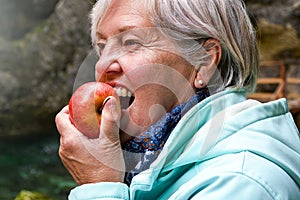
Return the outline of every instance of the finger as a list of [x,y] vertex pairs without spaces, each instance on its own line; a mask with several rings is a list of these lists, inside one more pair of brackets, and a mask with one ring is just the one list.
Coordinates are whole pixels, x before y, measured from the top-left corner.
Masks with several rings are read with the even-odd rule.
[[70,119],[69,110],[69,106],[65,106],[56,116],[55,121],[57,128],[58,131],[61,137],[60,138],[60,145],[58,153],[62,160],[64,162],[69,155],[74,153],[79,150],[80,151],[82,151],[82,148],[80,147],[82,139],[80,138],[81,134],[83,136],[75,127],[71,122]]
[[69,105],[66,105],[65,108],[64,106],[60,112],[64,113],[69,114]]
[[56,115],[55,120],[56,125],[57,129],[61,136],[69,135],[70,134],[74,134],[77,130],[73,125],[70,120],[69,115],[69,106],[66,106]]
[[112,142],[116,142],[119,141],[119,134],[120,114],[120,107],[119,102],[117,102],[116,98],[111,96],[107,101],[103,109],[102,114],[100,130],[100,139],[108,139]]

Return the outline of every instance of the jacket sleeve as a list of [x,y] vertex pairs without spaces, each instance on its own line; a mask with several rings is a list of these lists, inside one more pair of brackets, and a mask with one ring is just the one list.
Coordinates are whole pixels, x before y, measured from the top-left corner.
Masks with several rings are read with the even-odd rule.
[[100,183],[85,184],[77,187],[72,190],[71,191],[68,198],[70,200],[99,200],[97,199],[106,200],[104,199],[115,200],[120,199],[125,200],[129,200],[130,198],[129,192],[129,188],[126,184],[122,183],[104,182]]
[[180,189],[176,191],[170,199],[196,199],[211,200],[220,199],[241,200],[239,199],[248,200],[254,200],[252,199],[261,200],[272,200],[276,199],[276,193],[269,187],[267,183],[264,185],[258,182],[251,177],[243,175],[245,174],[233,173],[225,173],[223,174],[217,174],[207,179],[204,177],[199,177],[198,181],[195,179],[188,182],[186,186],[183,185]]

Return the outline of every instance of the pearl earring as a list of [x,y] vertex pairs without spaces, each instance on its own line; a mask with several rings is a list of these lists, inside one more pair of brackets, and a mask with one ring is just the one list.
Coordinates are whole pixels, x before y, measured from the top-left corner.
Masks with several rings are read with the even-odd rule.
[[203,80],[199,80],[198,83],[198,84],[202,86],[204,84]]

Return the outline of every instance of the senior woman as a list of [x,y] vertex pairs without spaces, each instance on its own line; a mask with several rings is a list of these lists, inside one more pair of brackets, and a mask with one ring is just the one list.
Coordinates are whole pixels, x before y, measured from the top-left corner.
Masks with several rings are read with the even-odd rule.
[[92,25],[91,30],[92,41],[99,55],[99,59],[95,67],[96,80],[110,85],[128,94],[128,102],[120,113],[117,108],[118,101],[112,96],[104,106],[99,139],[88,139],[70,123],[68,107],[63,108],[56,118],[57,127],[61,136],[60,156],[64,164],[79,186],[72,190],[69,199],[242,199],[300,199],[300,167],[300,145],[298,133],[284,99],[264,104],[245,98],[245,90],[254,90],[258,69],[258,58],[254,31],[242,2],[238,0],[99,0],[95,5],[91,14]]

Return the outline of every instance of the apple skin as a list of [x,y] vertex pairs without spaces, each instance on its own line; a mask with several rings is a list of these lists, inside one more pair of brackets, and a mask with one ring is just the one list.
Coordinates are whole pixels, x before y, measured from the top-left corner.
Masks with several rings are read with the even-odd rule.
[[117,103],[120,103],[119,98],[113,87],[107,84],[99,82],[89,82],[80,86],[73,94],[69,102],[69,107],[70,119],[74,126],[81,132],[86,136],[90,138],[99,138],[101,120],[102,110],[105,99],[110,96],[114,96],[117,100]]

